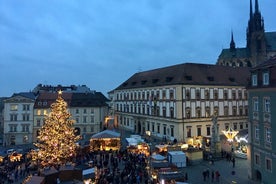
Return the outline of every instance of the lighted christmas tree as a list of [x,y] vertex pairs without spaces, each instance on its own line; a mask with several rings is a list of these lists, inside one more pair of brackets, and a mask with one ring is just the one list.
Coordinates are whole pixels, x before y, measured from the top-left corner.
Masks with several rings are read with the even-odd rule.
[[51,111],[45,118],[44,124],[40,130],[38,138],[38,143],[34,144],[38,147],[37,158],[40,161],[42,166],[50,166],[61,165],[72,161],[76,154],[76,149],[77,147],[76,142],[81,138],[75,135],[75,131],[73,126],[74,122],[67,108],[67,104],[62,97],[62,91],[58,91],[58,96],[55,102],[51,106]]

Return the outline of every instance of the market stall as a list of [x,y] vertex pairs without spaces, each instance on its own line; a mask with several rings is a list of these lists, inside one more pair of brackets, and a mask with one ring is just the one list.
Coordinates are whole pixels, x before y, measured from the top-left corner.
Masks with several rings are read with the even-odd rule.
[[103,131],[98,133],[92,136],[90,140],[90,150],[108,150],[106,151],[113,150],[119,150],[120,148],[120,143],[121,139],[120,137],[120,133],[117,132],[112,130],[105,130]]

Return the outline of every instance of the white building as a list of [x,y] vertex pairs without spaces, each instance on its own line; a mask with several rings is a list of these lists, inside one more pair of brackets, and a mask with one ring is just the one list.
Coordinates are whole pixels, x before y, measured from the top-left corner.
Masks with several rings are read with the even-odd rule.
[[247,128],[247,120],[248,108],[246,86],[249,75],[249,69],[244,67],[237,68],[215,65],[186,63],[143,72],[136,73],[114,90],[115,116],[121,127],[132,131],[139,134],[145,134],[146,131],[150,131],[152,136],[169,140],[185,141],[190,144],[197,144],[198,139],[200,144],[203,138],[211,136],[212,116],[217,112],[218,118],[219,133],[230,126],[234,129],[238,130]]
[[3,113],[4,119],[4,129],[3,144],[5,145],[9,145],[28,144],[32,143],[33,121],[33,108],[35,101],[35,96],[34,94],[30,92],[31,93],[21,93],[15,94],[5,100],[4,101],[4,109]]

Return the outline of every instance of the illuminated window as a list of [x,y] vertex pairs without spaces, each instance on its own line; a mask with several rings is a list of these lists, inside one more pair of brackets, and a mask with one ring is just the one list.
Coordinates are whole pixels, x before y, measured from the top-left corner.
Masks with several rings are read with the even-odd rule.
[[10,106],[10,110],[13,111],[17,111],[18,109],[18,105],[16,104],[11,104]]
[[37,115],[41,115],[41,110],[37,110]]

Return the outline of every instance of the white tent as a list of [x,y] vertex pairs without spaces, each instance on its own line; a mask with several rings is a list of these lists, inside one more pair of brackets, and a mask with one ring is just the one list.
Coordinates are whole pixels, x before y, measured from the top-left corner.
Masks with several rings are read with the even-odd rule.
[[157,160],[164,160],[167,158],[159,154],[154,154],[150,157],[152,157],[152,159]]

